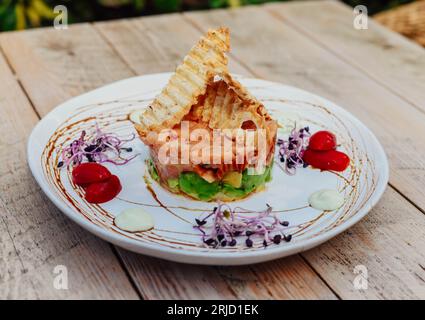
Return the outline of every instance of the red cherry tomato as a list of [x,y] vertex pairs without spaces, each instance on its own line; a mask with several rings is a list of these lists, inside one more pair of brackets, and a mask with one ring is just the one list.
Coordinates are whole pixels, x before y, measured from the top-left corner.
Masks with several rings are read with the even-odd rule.
[[122,189],[122,187],[119,179],[116,175],[112,175],[108,180],[100,182],[93,183],[89,185],[86,189],[85,199],[90,203],[103,203],[112,200]]
[[337,144],[336,140],[336,136],[332,133],[328,131],[318,131],[310,137],[309,142],[309,149],[315,150],[318,151],[325,151],[329,150],[336,149]]
[[318,151],[307,149],[304,153],[303,160],[308,164],[316,168],[323,170],[344,171],[348,166],[350,162],[350,158],[344,153],[339,151],[334,150],[322,151]]
[[74,168],[72,172],[72,176],[74,183],[80,186],[84,187],[92,183],[104,181],[110,178],[111,174],[109,170],[105,167],[97,163],[92,163],[83,163]]

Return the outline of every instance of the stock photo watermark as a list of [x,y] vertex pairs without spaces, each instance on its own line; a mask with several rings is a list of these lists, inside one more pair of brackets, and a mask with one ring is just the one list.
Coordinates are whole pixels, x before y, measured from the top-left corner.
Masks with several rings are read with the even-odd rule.
[[353,270],[353,273],[358,276],[356,276],[353,281],[353,285],[356,290],[367,290],[368,288],[368,270],[366,266],[362,265],[356,265]]
[[353,22],[353,27],[357,30],[364,30],[368,29],[368,10],[366,6],[362,5],[357,5],[353,10],[354,17]]
[[191,128],[189,121],[182,121],[178,130],[170,129],[164,129],[158,134],[155,132],[150,132],[146,140],[154,149],[155,157],[161,165],[166,165],[171,164],[175,165],[202,164],[233,164],[240,165],[247,163],[252,166],[247,174],[258,174],[264,172],[269,151],[267,140],[267,131],[263,129],[248,130],[238,129],[217,129],[211,130],[203,128]]
[[[353,27],[357,30],[364,30],[368,29],[368,8],[364,5],[358,5],[354,7],[353,12],[354,17],[353,22]],[[58,30],[64,30],[68,29],[68,8],[64,5],[56,5],[53,11],[56,15],[56,16],[53,22],[53,27]]]
[[53,274],[55,275],[53,281],[53,287],[57,290],[67,290],[69,289],[68,278],[68,270],[66,266],[62,265],[56,265],[53,270]]
[[53,22],[53,27],[58,30],[64,30],[68,29],[68,10],[66,6],[64,5],[58,5],[56,6],[55,6],[53,11],[56,15],[56,16]]

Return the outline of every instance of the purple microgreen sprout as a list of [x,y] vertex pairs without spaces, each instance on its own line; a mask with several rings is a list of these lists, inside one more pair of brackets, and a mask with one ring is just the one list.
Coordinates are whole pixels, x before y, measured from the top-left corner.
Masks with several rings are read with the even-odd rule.
[[290,175],[294,175],[296,172],[296,168],[301,167],[306,167],[307,165],[303,160],[303,155],[308,146],[310,136],[311,136],[310,132],[309,127],[305,127],[298,130],[295,125],[288,138],[288,140],[280,139],[280,137],[277,141],[277,145],[279,146],[278,155],[280,161],[285,164],[283,166],[285,172]]
[[262,245],[265,247],[272,243],[279,244],[283,238],[288,242],[291,240],[292,236],[283,232],[289,229],[289,222],[280,220],[272,210],[268,204],[266,209],[262,211],[255,211],[249,210],[239,207],[232,208],[228,205],[223,203],[219,203],[211,212],[195,220],[196,224],[194,228],[200,231],[202,235],[202,241],[206,246],[215,248],[228,246],[232,247],[236,245],[239,239],[236,239],[243,237],[246,247],[253,247],[255,238],[260,238]]
[[85,161],[92,162],[103,163],[108,162],[117,165],[122,165],[126,164],[137,156],[137,154],[127,157],[123,155],[123,152],[132,152],[133,148],[124,146],[127,143],[135,139],[135,134],[130,135],[128,138],[123,138],[113,133],[102,132],[97,123],[93,135],[88,136],[85,130],[82,131],[80,137],[72,142],[61,151],[61,160],[58,164],[58,167],[67,167],[70,165],[78,165]]

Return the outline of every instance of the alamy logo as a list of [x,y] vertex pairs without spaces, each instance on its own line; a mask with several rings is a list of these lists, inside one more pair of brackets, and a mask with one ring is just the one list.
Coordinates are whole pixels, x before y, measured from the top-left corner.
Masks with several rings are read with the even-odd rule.
[[362,5],[357,5],[354,9],[353,14],[354,12],[354,16],[353,25],[355,29],[360,30],[368,29],[368,10],[366,6]]
[[68,284],[68,270],[66,266],[62,265],[58,265],[53,269],[53,273],[57,275],[54,277],[53,286],[55,289],[60,290],[67,290],[69,289]]
[[238,165],[246,163],[250,165],[248,174],[263,174],[266,165],[267,155],[267,133],[265,129],[248,130],[238,129],[219,129],[209,130],[204,128],[190,129],[190,125],[189,121],[182,121],[179,130],[169,129],[165,129],[158,133],[152,132],[148,134],[147,140],[151,141],[155,141],[155,153],[159,162],[164,165],[173,164],[180,164],[184,165],[189,164],[234,164]]
[[368,288],[368,271],[365,265],[356,265],[353,271],[357,276],[354,278],[353,285],[356,290],[367,290]]
[[54,13],[57,14],[57,15],[54,20],[53,24],[55,29],[63,30],[64,29],[68,29],[68,11],[66,6],[62,5],[58,5],[54,7]]

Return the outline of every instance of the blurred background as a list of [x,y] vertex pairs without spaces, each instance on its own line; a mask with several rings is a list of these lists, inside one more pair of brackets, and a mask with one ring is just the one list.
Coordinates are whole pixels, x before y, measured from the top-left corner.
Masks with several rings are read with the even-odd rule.
[[[270,2],[273,0],[62,0],[58,1],[52,0],[0,0],[0,31],[18,30],[35,27],[51,25],[55,15],[52,9],[57,5],[65,5],[68,10],[68,22],[70,23],[105,20],[182,11],[193,10],[202,10],[229,7],[236,7]],[[425,29],[425,1],[403,0],[342,0],[351,6],[362,4],[368,7],[369,15],[375,15],[381,23],[417,41],[414,35],[418,33],[417,23],[421,24],[420,31]],[[420,39],[424,38],[421,31]]]

